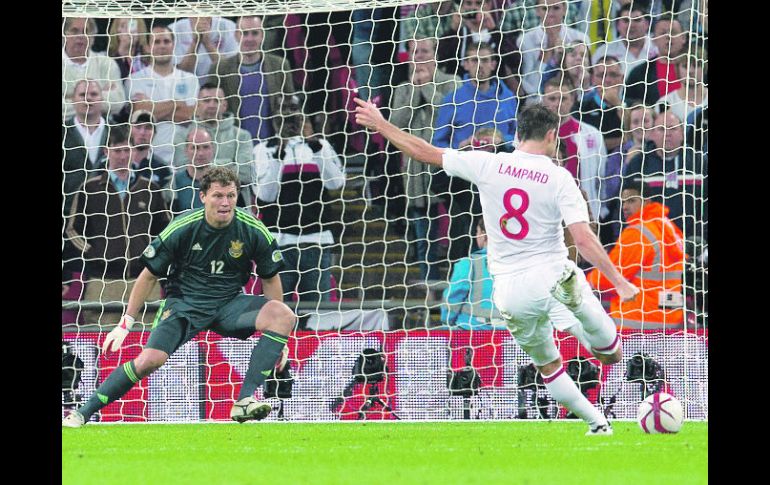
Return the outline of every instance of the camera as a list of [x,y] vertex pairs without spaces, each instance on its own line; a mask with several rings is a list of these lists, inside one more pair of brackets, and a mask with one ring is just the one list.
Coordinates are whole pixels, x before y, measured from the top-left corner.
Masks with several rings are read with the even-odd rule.
[[585,395],[587,391],[596,387],[599,383],[599,368],[585,357],[579,356],[569,361],[566,372],[577,384],[581,392]]
[[649,395],[659,392],[665,384],[665,373],[661,365],[654,359],[644,352],[638,352],[629,359],[627,365],[626,378],[630,383],[641,383],[642,401]]
[[387,370],[385,363],[385,357],[382,352],[372,348],[365,348],[358,356],[354,366],[352,374],[356,382],[369,383],[377,383],[383,381]]
[[[581,393],[587,398],[587,391],[598,386],[599,382],[599,368],[585,357],[578,356],[568,361],[566,371],[572,380],[576,382]],[[570,411],[566,416],[567,419],[578,418],[576,414]]]
[[447,385],[450,395],[456,396],[460,396],[468,398],[478,394],[481,383],[481,379],[476,369],[472,366],[473,352],[471,348],[467,348],[465,358],[465,366],[459,370],[453,371],[448,371],[447,376]]
[[290,399],[292,396],[292,389],[294,381],[290,371],[291,369],[288,363],[280,369],[272,369],[264,383],[263,390],[263,394],[265,398],[269,398]]

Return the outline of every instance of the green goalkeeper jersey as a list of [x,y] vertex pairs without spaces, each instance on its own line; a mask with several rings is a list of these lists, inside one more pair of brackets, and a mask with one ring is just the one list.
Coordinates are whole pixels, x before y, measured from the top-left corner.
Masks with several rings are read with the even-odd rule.
[[256,274],[264,279],[274,276],[283,267],[283,261],[275,239],[263,223],[245,210],[237,208],[232,222],[224,228],[216,229],[207,223],[204,216],[204,208],[189,211],[174,219],[145,250],[141,258],[148,270],[158,277],[167,277],[166,296],[170,298],[179,298],[194,306],[208,305],[226,302],[241,293],[252,272],[252,261],[256,262]]

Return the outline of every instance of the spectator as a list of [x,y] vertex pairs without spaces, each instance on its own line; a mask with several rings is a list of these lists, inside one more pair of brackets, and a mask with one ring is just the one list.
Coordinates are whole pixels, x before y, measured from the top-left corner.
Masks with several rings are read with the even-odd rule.
[[257,16],[246,16],[239,18],[235,35],[239,46],[239,53],[213,65],[206,81],[223,88],[227,105],[240,122],[240,126],[249,132],[254,143],[268,139],[274,135],[272,123],[273,115],[280,113],[280,108],[285,98],[290,97],[295,91],[289,64],[287,60],[275,55],[262,52],[263,31],[261,18]]
[[439,38],[437,57],[441,69],[450,74],[455,74],[462,78],[467,72],[465,64],[458,61],[466,58],[469,45],[483,43],[489,45],[498,62],[494,72],[514,93],[518,86],[518,74],[520,59],[514,37],[511,33],[503,34],[497,20],[498,16],[492,14],[492,2],[488,0],[460,0],[459,16],[444,16],[444,22],[443,37]]
[[707,42],[708,34],[708,0],[684,0],[679,3],[679,13],[677,17],[683,27],[687,28],[691,33]]
[[667,110],[676,115],[679,120],[684,121],[695,111],[708,105],[708,88],[704,81],[705,57],[700,49],[695,47],[690,54],[681,56],[674,60],[674,64],[677,70],[678,78],[683,81],[678,89],[660,98],[655,109],[659,112]]
[[277,242],[285,263],[285,270],[280,273],[285,301],[291,301],[293,293],[297,292],[300,302],[329,301],[331,294],[331,256],[329,247],[335,243],[332,233],[332,214],[328,205],[329,197],[328,191],[341,189],[345,181],[345,175],[338,155],[326,140],[313,138],[303,139],[304,116],[297,104],[288,102],[282,109],[282,122],[276,122],[275,128],[279,135],[268,142],[260,142],[254,149],[255,169],[254,190],[263,221],[268,227],[275,228]]
[[624,142],[621,149],[624,156],[624,164],[628,162],[638,154],[643,152],[647,137],[653,128],[653,124],[656,114],[653,109],[642,105],[636,105],[629,108],[624,108],[623,113],[623,138]]
[[[125,300],[130,292],[133,282],[143,267],[139,258],[151,239],[159,234],[169,222],[169,216],[165,202],[157,192],[160,188],[148,179],[133,173],[131,169],[129,138],[129,131],[126,125],[110,126],[106,149],[107,167],[102,173],[85,181],[76,195],[68,217],[67,235],[72,243],[80,252],[85,262],[84,272],[87,282],[84,299],[104,303]],[[83,312],[86,323],[115,324],[122,314],[87,310]],[[158,299],[159,293],[151,295]]]
[[72,100],[75,82],[82,79],[92,79],[100,82],[105,102],[103,106],[104,114],[107,119],[111,114],[120,112],[126,101],[126,94],[121,80],[119,68],[115,61],[103,54],[92,52],[91,47],[92,37],[98,33],[94,18],[83,18],[65,17],[63,27],[62,74],[62,90],[63,102],[62,106],[63,120],[74,116],[74,108]]
[[[291,62],[293,86],[299,87],[305,94],[303,110],[311,118],[315,131],[331,135],[335,131],[339,133],[343,143],[337,145],[333,139],[328,140],[341,150],[347,138],[340,128],[347,125],[349,114],[345,107],[349,102],[349,89],[354,77],[347,60],[351,58],[351,48],[349,40],[352,34],[351,12],[347,11],[303,13],[285,15],[287,56]],[[391,58],[382,60],[389,63]]]
[[[211,136],[215,148],[213,163],[219,166],[230,166],[240,177],[242,206],[249,205],[251,201],[251,190],[253,170],[252,165],[252,152],[253,148],[250,132],[238,127],[236,118],[233,113],[228,111],[228,105],[222,88],[212,83],[207,83],[200,87],[193,122],[188,126],[178,128],[175,141],[175,146],[180,147],[188,138],[188,134],[194,126],[204,128]],[[188,150],[175,149],[173,165],[177,167],[181,167],[189,163]]]
[[657,56],[658,52],[656,47],[649,35],[650,21],[650,7],[644,1],[634,0],[620,6],[615,19],[615,24],[618,34],[618,38],[597,48],[592,58],[593,65],[597,65],[605,56],[611,56],[617,59],[621,64],[621,69],[625,76],[642,63]]
[[467,72],[460,87],[445,96],[440,106],[433,140],[433,144],[439,147],[463,148],[471,142],[474,133],[477,129],[489,124],[500,130],[506,143],[511,143],[515,134],[517,102],[512,92],[494,77],[497,65],[492,49],[488,44],[469,44],[466,50],[467,56],[462,62]]
[[[577,246],[569,229],[565,226],[563,231],[564,233],[564,242],[568,252],[568,259],[575,262],[579,267],[584,268],[590,265],[582,256],[577,249]],[[564,167],[569,158],[566,141],[560,139],[557,148],[557,152],[553,162],[560,167]],[[598,233],[598,225],[595,218],[590,209],[590,205],[587,204],[589,221],[589,227],[592,233]],[[588,202],[588,197],[585,191],[581,189],[580,191],[585,201]]]
[[167,162],[153,153],[151,143],[155,130],[155,122],[150,111],[136,110],[130,118],[131,125],[130,138],[132,170],[135,174],[149,179],[164,190],[168,188],[172,175],[172,171]]
[[407,42],[413,39],[432,38],[440,39],[456,32],[461,20],[458,10],[457,4],[452,0],[444,0],[440,1],[419,4],[415,8],[408,16],[402,19],[400,29],[402,42]]
[[238,48],[235,33],[236,24],[230,19],[216,17],[196,17],[184,18],[170,24],[169,27],[174,34],[175,40],[174,54],[177,68],[194,74],[201,80],[211,72],[212,66],[216,66],[223,59],[237,54]]
[[110,23],[107,54],[118,64],[120,72],[120,79],[126,79],[131,74],[142,70],[150,65],[148,38],[148,31],[145,19],[141,18],[116,18]]
[[383,44],[379,41],[385,39],[385,30],[383,23],[387,16],[387,10],[384,8],[354,9],[351,14],[351,55],[350,59],[356,83],[359,88],[359,95],[366,99],[374,99],[382,95],[388,83],[387,65],[376,61],[377,56],[375,52]]
[[630,105],[640,102],[650,106],[655,105],[660,98],[680,88],[681,84],[677,77],[673,62],[681,54],[687,44],[686,33],[684,33],[678,20],[672,20],[670,16],[666,16],[657,20],[653,26],[654,32],[653,42],[659,51],[657,56],[640,64],[626,74],[625,104]]
[[589,37],[589,45],[595,46],[613,41],[617,38],[616,30],[612,27],[612,12],[613,8],[618,2],[599,0],[586,0],[578,2],[585,10],[578,24],[574,25],[568,23],[569,26],[586,33]]
[[[503,24],[503,31],[527,31],[538,27],[542,25],[542,17],[540,9],[540,0],[510,0],[505,3],[505,18]],[[580,31],[585,31],[584,25],[586,16],[586,4],[585,0],[566,0],[566,8],[565,25]]]
[[584,95],[579,108],[581,121],[585,122],[598,129],[602,134],[607,151],[612,153],[617,151],[621,143],[622,105],[623,73],[618,59],[610,56],[606,56],[592,68],[591,80],[593,87]]
[[[467,330],[477,330],[499,328],[505,328],[504,320],[492,301],[492,278],[488,272],[487,261],[487,236],[483,220],[479,218],[476,227],[476,244],[479,249],[471,253],[469,257],[463,258],[454,263],[449,285],[443,292],[443,299],[445,303],[441,305],[441,321],[448,325]],[[493,325],[493,320],[498,320],[501,325]]]
[[185,211],[203,207],[203,203],[200,197],[200,182],[211,165],[214,158],[214,147],[210,133],[201,127],[193,126],[188,133],[185,146],[186,157],[187,163],[176,170],[171,185],[171,208],[175,216]]
[[[459,83],[459,78],[437,69],[435,56],[436,42],[432,37],[407,42],[411,53],[410,72],[410,80],[396,87],[391,101],[390,122],[402,129],[409,128],[410,132],[428,142],[432,141],[439,106],[448,93],[454,91]],[[409,242],[414,246],[415,261],[419,262],[421,279],[434,280],[440,278],[436,262],[438,258],[438,225],[435,219],[438,214],[437,204],[438,200],[431,189],[432,177],[436,170],[419,164],[404,156],[403,161],[404,186],[407,199],[407,217],[412,226],[413,239]]]
[[[621,193],[623,214],[627,222],[616,244],[609,254],[610,259],[624,277],[641,290],[635,299],[623,303],[617,295],[613,295],[610,302],[610,314],[619,328],[650,329],[681,328],[683,324],[683,312],[682,279],[685,257],[682,231],[668,218],[669,208],[650,199],[651,191],[641,183],[625,185]],[[599,291],[614,291],[610,282],[597,268],[587,274],[588,282]]]
[[620,191],[623,171],[630,160],[644,150],[645,136],[652,129],[655,113],[653,109],[639,105],[629,108],[623,108],[622,135],[623,142],[620,147],[620,151],[607,155],[605,173],[602,183],[602,200],[608,211],[599,235],[601,241],[605,246],[614,244],[620,233]]
[[[471,236],[475,233],[474,221],[481,220],[482,209],[477,186],[458,177],[447,177],[444,171],[440,171],[434,177],[434,185],[438,187],[447,187],[445,198],[449,216],[449,226],[448,230],[449,242],[448,257],[453,262],[468,256],[474,241]],[[509,150],[510,144],[505,142],[502,132],[492,127],[487,126],[479,129],[471,138],[470,142],[464,146],[461,150],[478,150],[496,153]]]
[[72,100],[74,108],[74,115],[66,120],[62,126],[63,147],[64,153],[63,170],[64,214],[68,214],[75,191],[82,185],[84,181],[101,168],[103,148],[106,144],[108,131],[102,108],[104,102],[100,84],[94,80],[83,79],[75,82]]
[[594,127],[575,118],[571,108],[575,102],[575,89],[568,77],[564,76],[558,76],[548,81],[545,86],[542,102],[546,108],[560,116],[560,123],[558,135],[565,143],[569,157],[564,166],[579,183],[579,187],[587,193],[589,210],[596,217],[602,220],[607,215],[602,213],[602,203],[600,191],[606,160],[606,149],[600,132]]
[[695,150],[701,151],[704,155],[704,159],[708,159],[708,104],[702,108],[698,108],[689,115],[686,123],[687,131],[686,140],[693,146]]
[[176,124],[188,121],[192,118],[199,85],[197,79],[194,75],[175,67],[173,62],[174,36],[167,26],[153,26],[150,37],[151,65],[143,70],[131,74],[127,81],[127,90],[135,111],[141,110],[151,112],[156,123],[155,135],[152,145],[154,154],[167,161],[173,160],[175,131],[181,128]]
[[684,145],[683,124],[672,112],[664,112],[655,116],[653,128],[647,136],[649,141],[644,152],[636,155],[624,169],[623,184],[642,180],[650,185],[656,196],[662,196],[662,202],[670,209],[669,217],[683,232],[688,241],[696,237],[707,239],[708,210],[706,203],[708,191],[707,162],[702,152]]
[[[557,53],[557,48],[565,46],[574,41],[580,41],[587,46],[589,41],[586,34],[578,30],[568,27],[564,24],[567,2],[563,0],[538,0],[537,13],[541,20],[541,25],[532,28],[519,37],[517,41],[519,50],[521,54],[521,88],[517,95],[521,98],[539,93],[542,80],[543,65],[547,65],[553,55]],[[535,96],[530,96],[530,100],[535,101]]]
[[570,79],[573,85],[578,87],[576,94],[576,103],[581,104],[584,94],[592,88],[592,70],[590,60],[590,55],[587,45],[580,41],[573,41],[562,47],[556,48],[555,53],[543,67],[544,71],[542,76],[541,93],[546,82],[559,74],[566,74]]
[[[262,50],[269,53],[278,50],[284,49],[286,34],[285,23],[287,15],[285,14],[277,14],[273,15],[265,15],[262,19],[263,34]],[[236,55],[238,49],[236,46]]]
[[[444,98],[438,112],[432,144],[439,147],[449,147],[454,149],[473,148],[474,135],[480,128],[491,127],[499,130],[505,143],[504,150],[510,151],[515,131],[515,121],[517,105],[516,99],[511,91],[494,77],[496,65],[491,48],[485,44],[470,44],[467,49],[468,58],[463,61],[468,72],[461,86]],[[449,177],[440,169],[433,178],[435,193],[444,193],[450,218],[449,231],[450,244],[448,254],[450,260],[454,261],[467,256],[472,243],[473,217],[480,215],[480,204],[476,188],[470,183],[458,177]]]
[[487,151],[495,153],[502,151],[508,151],[509,146],[505,142],[502,133],[497,129],[490,127],[485,127],[480,129],[475,133],[470,146],[474,149]]

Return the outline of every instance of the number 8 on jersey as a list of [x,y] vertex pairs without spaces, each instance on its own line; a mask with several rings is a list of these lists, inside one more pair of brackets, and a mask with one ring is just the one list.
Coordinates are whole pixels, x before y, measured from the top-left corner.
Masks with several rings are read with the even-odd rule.
[[[500,217],[500,226],[501,230],[505,236],[511,239],[518,240],[524,239],[527,235],[529,231],[529,225],[527,221],[524,217],[524,212],[529,208],[529,196],[524,190],[516,188],[511,188],[504,193],[503,200],[504,206],[507,212]],[[520,228],[518,232],[513,233],[509,231],[508,227],[510,219],[513,219],[519,223]],[[520,203],[518,207],[514,207],[513,202],[514,195],[520,197]]]

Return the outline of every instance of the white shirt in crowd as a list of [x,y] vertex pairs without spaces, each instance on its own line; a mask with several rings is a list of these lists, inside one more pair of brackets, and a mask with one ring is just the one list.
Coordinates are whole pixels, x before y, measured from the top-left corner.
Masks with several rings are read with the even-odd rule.
[[579,122],[580,127],[578,132],[569,136],[577,146],[577,155],[579,162],[578,172],[579,188],[585,191],[588,198],[588,204],[591,209],[591,214],[595,220],[608,215],[609,211],[602,203],[606,202],[601,199],[601,187],[606,168],[607,150],[601,132],[593,126],[584,122]]
[[106,125],[105,121],[103,117],[100,118],[99,124],[93,133],[89,132],[88,128],[80,123],[76,115],[74,118],[74,125],[84,142],[84,145],[87,151],[89,163],[90,167],[95,168],[97,163],[102,157],[104,147],[101,143],[101,141]]
[[[547,45],[547,40],[543,26],[538,26],[527,31],[517,39],[517,45],[521,53],[521,84],[526,94],[531,95],[539,94],[542,81],[542,75],[544,71],[544,65],[541,60],[543,50]],[[576,41],[581,41],[587,45],[590,45],[590,40],[586,34],[578,30],[564,26],[560,31],[560,37],[563,45]],[[535,99],[530,98],[530,100],[535,101]]]
[[[281,176],[286,165],[317,165],[324,189],[331,190],[337,190],[343,187],[345,180],[344,170],[340,158],[332,146],[325,139],[320,139],[321,150],[314,153],[302,137],[296,136],[287,140],[284,159],[280,160],[277,155],[277,146],[270,146],[265,142],[258,143],[253,150],[254,165],[253,188],[256,197],[266,202],[275,202],[278,198],[281,185]],[[277,232],[276,239],[279,246],[293,245],[299,243],[309,243],[322,245],[334,244],[333,237],[329,229],[316,234],[307,234],[300,236]]]
[[[169,76],[162,76],[156,73],[150,65],[144,69],[131,74],[126,81],[126,88],[129,99],[140,93],[144,95],[151,101],[160,102],[172,100],[180,101],[189,106],[196,106],[199,87],[198,79],[195,75],[176,68]],[[159,121],[156,125],[155,134],[152,141],[153,153],[164,160],[173,160],[174,148],[173,142],[175,134],[176,124],[171,121]]]
[[587,205],[571,174],[564,167],[559,167],[547,156],[529,154],[518,150],[512,153],[462,152],[446,149],[443,156],[443,167],[448,175],[460,177],[477,185],[483,210],[483,216],[488,238],[488,256],[489,272],[493,277],[521,272],[544,264],[552,264],[555,260],[566,259],[568,254],[564,241],[562,221],[568,225],[578,222],[588,222]]
[[[212,17],[210,34],[212,41],[216,46],[221,58],[229,57],[238,53],[239,47],[235,37],[236,23],[230,20],[220,17]],[[193,26],[190,18],[185,18],[168,25],[174,33],[175,40],[174,57],[176,66],[180,63],[192,44],[193,40],[192,30]],[[200,78],[208,75],[212,66],[212,60],[202,40],[197,47],[197,56],[194,74]]]
[[105,118],[111,114],[120,112],[126,102],[126,95],[120,75],[119,65],[111,58],[101,53],[89,51],[85,64],[79,64],[72,61],[62,48],[62,94],[63,98],[62,109],[63,119],[67,119],[75,114],[74,104],[72,100],[75,84],[80,80],[86,78],[98,81],[103,91],[104,107]]
[[643,47],[637,56],[630,51],[623,39],[618,39],[600,46],[596,51],[592,57],[592,64],[595,65],[600,62],[605,55],[617,58],[624,74],[627,77],[631,70],[648,60],[653,58],[658,55],[657,47],[652,43],[651,38],[647,36]]

